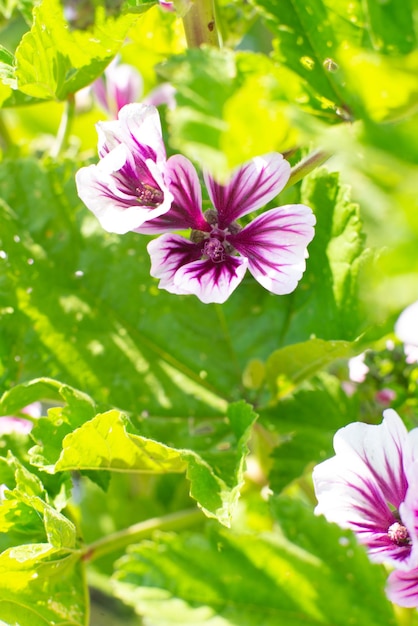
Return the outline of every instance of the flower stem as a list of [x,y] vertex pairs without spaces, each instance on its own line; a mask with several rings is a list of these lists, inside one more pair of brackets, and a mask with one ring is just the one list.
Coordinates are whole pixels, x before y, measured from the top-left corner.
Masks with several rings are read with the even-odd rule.
[[293,185],[298,182],[308,174],[316,168],[326,162],[331,156],[331,154],[325,151],[321,150],[316,150],[303,159],[292,168],[291,171],[290,177],[286,186],[289,187]]
[[158,517],[143,521],[99,539],[86,546],[82,551],[82,557],[84,561],[95,560],[104,555],[118,550],[124,548],[133,543],[150,537],[155,530],[181,530],[197,524],[201,523],[204,518],[200,509],[189,509],[169,514],[163,517]]
[[400,626],[412,626],[415,622],[415,616],[416,612],[415,609],[405,608],[395,605],[394,606],[394,610],[397,620],[397,624]]
[[68,139],[73,121],[75,116],[75,98],[74,94],[69,94],[65,103],[65,107],[63,113],[60,124],[55,142],[51,150],[51,158],[57,158],[67,146]]
[[198,48],[203,44],[208,44],[216,47],[220,47],[219,37],[216,20],[214,3],[213,0],[194,0],[192,5],[183,18],[183,22],[188,48]]
[[2,147],[6,149],[10,148],[13,144],[11,137],[5,122],[2,114],[0,112],[0,147]]

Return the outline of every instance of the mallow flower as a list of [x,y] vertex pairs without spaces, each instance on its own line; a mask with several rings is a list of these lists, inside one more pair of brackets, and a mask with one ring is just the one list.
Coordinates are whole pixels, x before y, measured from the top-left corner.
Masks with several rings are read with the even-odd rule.
[[279,153],[270,153],[251,160],[235,170],[227,184],[219,184],[209,173],[203,173],[212,207],[203,212],[201,189],[197,173],[190,161],[181,155],[174,155],[169,161],[167,174],[174,199],[170,211],[145,224],[141,232],[155,233],[191,229],[189,240],[178,233],[166,232],[147,245],[151,260],[151,275],[160,280],[159,287],[175,294],[194,294],[204,303],[224,303],[243,279],[247,269],[261,285],[274,294],[288,294],[294,290],[305,269],[306,247],[313,237],[315,218],[310,208],[301,204],[293,204],[267,210],[245,226],[239,225],[239,219],[269,202],[283,189],[290,175],[290,165]]
[[394,410],[388,409],[383,412],[384,419],[380,425],[353,423],[339,430],[334,437],[335,456],[317,465],[313,472],[313,482],[318,504],[314,512],[324,515],[327,520],[355,532],[360,542],[367,547],[371,559],[375,562],[385,562],[405,571],[418,566],[418,494],[416,490],[418,477],[417,472],[418,428],[408,432],[400,418]]
[[90,88],[86,88],[93,92],[95,99],[101,108],[106,112],[109,117],[114,118],[118,118],[118,113],[125,105],[136,102],[140,99],[143,104],[158,106],[165,103],[169,108],[175,108],[175,88],[169,83],[162,83],[149,92],[147,96],[143,96],[144,87],[143,78],[137,69],[131,65],[124,63],[120,63],[119,57],[116,57],[106,68],[103,75],[94,81]]
[[124,106],[119,112],[117,120],[97,123],[97,129],[99,138],[98,147],[100,161],[96,164],[81,168],[76,175],[76,183],[79,197],[98,219],[104,229],[110,232],[122,234],[132,231],[141,232],[141,227],[144,223],[165,213],[170,209],[173,197],[169,189],[165,174],[167,163],[165,150],[158,111],[154,106],[134,103]]
[[397,320],[395,327],[395,334],[404,344],[404,349],[406,356],[406,362],[411,364],[412,363],[418,362],[418,300],[404,309]]

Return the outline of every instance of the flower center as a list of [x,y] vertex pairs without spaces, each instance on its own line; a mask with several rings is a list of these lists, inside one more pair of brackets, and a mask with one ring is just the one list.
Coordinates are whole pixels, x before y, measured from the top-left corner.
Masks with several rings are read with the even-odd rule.
[[138,200],[142,205],[155,207],[161,204],[164,198],[162,190],[157,189],[146,183],[141,183],[135,189]]
[[206,239],[202,250],[203,254],[210,258],[212,262],[217,263],[221,262],[225,260],[225,249],[223,244],[215,237],[210,237],[212,238]]
[[399,546],[406,545],[411,543],[408,531],[406,527],[398,522],[394,522],[388,529],[387,533],[392,542]]

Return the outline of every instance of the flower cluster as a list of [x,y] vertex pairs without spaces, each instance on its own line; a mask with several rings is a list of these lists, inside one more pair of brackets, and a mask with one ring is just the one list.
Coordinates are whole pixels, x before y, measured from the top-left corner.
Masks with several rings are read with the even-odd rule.
[[403,607],[418,607],[418,427],[408,432],[399,416],[393,409],[386,409],[382,424],[376,425],[353,423],[339,430],[334,437],[335,456],[316,466],[313,472],[313,482],[318,503],[315,513],[324,515],[327,520],[354,531],[360,542],[367,547],[371,559],[375,562],[385,562],[394,568],[388,579],[386,592],[390,600]]
[[[159,287],[175,294],[194,294],[204,303],[223,303],[243,279],[247,269],[260,284],[274,294],[288,294],[294,290],[304,271],[308,245],[314,234],[315,218],[310,208],[299,203],[266,210],[244,226],[239,223],[240,218],[266,205],[281,192],[290,177],[290,165],[279,153],[272,153],[254,158],[234,171],[227,184],[220,184],[207,172],[203,175],[212,207],[203,211],[201,186],[197,172],[191,162],[182,155],[174,155],[167,159],[158,112],[153,105],[129,104],[120,109],[117,120],[98,123],[100,162],[77,171],[76,180],[79,196],[98,219],[105,230],[121,234],[133,231],[138,233],[162,235],[148,244],[151,261],[151,275],[159,280]],[[189,239],[176,232],[189,230]]]

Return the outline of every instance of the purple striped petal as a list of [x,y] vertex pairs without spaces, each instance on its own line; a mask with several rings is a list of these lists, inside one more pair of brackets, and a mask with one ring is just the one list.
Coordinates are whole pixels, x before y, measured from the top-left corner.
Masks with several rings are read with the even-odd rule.
[[125,106],[118,112],[118,119],[114,121],[100,122],[96,125],[99,136],[98,152],[101,158],[121,143],[125,144],[131,153],[136,156],[136,160],[143,160],[150,159],[156,162],[164,162],[166,157],[165,148],[162,136],[161,125],[158,111],[154,106],[134,103]]
[[105,71],[103,76],[94,81],[91,87],[96,100],[101,108],[107,113],[117,118],[119,110],[127,104],[137,101],[142,93],[143,89],[143,80],[141,75],[133,66],[126,64],[120,64],[116,57],[108,66]]
[[[161,173],[157,165],[150,160],[147,164],[146,181],[137,179],[137,168],[129,151],[124,144],[120,144],[100,160],[98,164],[82,168],[76,173],[76,183],[79,196],[85,204],[95,215],[106,231],[122,234],[136,229],[149,219],[155,218],[169,210],[172,200],[172,196],[166,187]],[[150,188],[143,188],[143,182],[152,182],[151,188],[155,191],[156,202],[145,203],[144,198],[138,190],[143,189],[144,194],[151,193]]]
[[244,257],[227,256],[223,262],[215,263],[210,260],[199,260],[188,264],[179,269],[175,277],[175,282],[184,290],[188,293],[196,295],[203,303],[224,303],[229,297],[243,279],[247,268],[247,261]]
[[397,512],[406,495],[408,484],[406,469],[410,467],[411,459],[411,446],[405,426],[394,410],[386,410],[382,424],[378,426],[359,423],[353,423],[339,430],[334,437],[335,456],[315,467],[313,474],[314,487],[318,502],[315,512],[323,515],[330,521],[335,522],[344,528],[351,528],[358,536],[360,541],[368,546],[371,558],[376,562],[390,561],[400,568],[410,567],[411,545],[408,541],[394,541],[391,537],[396,524],[405,525],[405,520],[399,518]]
[[289,179],[290,173],[290,164],[278,153],[270,153],[263,156],[256,157],[234,171],[230,182],[225,185],[218,184],[208,173],[204,175],[205,181],[211,200],[219,215],[219,228],[226,228],[230,223],[254,210],[262,207],[279,194]]
[[159,288],[167,290],[171,293],[180,294],[190,293],[175,282],[175,277],[177,272],[181,267],[197,260],[202,256],[201,245],[192,242],[179,235],[166,233],[148,243],[147,249],[151,258],[151,267],[150,274],[155,278],[160,279]]
[[151,257],[151,275],[160,279],[159,287],[176,294],[195,294],[203,303],[221,303],[225,302],[244,277],[247,266],[247,259],[227,255],[222,262],[216,263],[208,259],[201,259],[202,253],[202,244],[195,244],[175,234],[165,234],[148,244],[148,251]]
[[391,602],[403,607],[410,608],[418,608],[418,569],[414,569],[407,571],[395,570],[389,575],[386,588],[386,594]]
[[313,239],[315,219],[311,209],[303,205],[288,205],[265,212],[256,218],[241,231],[234,235],[228,236],[228,240],[237,251],[248,259],[248,268],[258,282],[269,291],[276,294],[288,294],[294,290],[305,269],[306,246]]
[[168,159],[164,173],[164,177],[173,196],[173,202],[169,211],[157,219],[148,222],[136,232],[151,234],[159,234],[168,231],[190,229],[206,231],[211,230],[202,213],[202,199],[200,183],[196,170],[190,161],[182,155],[174,155]]

